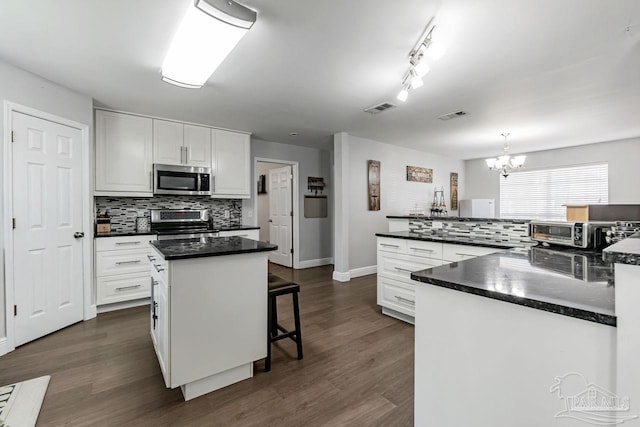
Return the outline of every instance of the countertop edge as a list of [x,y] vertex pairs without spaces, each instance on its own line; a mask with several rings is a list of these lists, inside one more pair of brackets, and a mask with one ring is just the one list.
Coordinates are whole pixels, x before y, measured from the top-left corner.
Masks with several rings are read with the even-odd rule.
[[592,312],[590,311],[537,300],[499,293],[451,282],[416,275],[412,272],[411,279],[419,282],[485,297],[505,302],[528,307],[561,315],[580,319],[608,326],[616,327],[617,323],[617,319],[615,316]]
[[169,261],[176,260],[211,257],[214,257],[230,255],[239,255],[251,253],[270,252],[275,249],[269,248],[263,248],[249,249],[237,251],[232,250],[228,251],[224,251],[213,253],[202,253],[182,255],[164,255],[159,249],[154,246],[155,249],[158,250],[165,260]]
[[456,244],[471,246],[486,247],[497,249],[509,250],[524,245],[528,245],[524,241],[521,245],[499,244],[495,242],[471,242],[462,240],[458,240],[453,237],[451,238],[434,237],[424,236],[402,236],[394,235],[392,231],[387,233],[381,232],[374,234],[378,237],[396,238],[401,239],[419,241],[426,241]]
[[439,217],[407,215],[387,215],[386,218],[389,219],[414,219],[427,220],[438,221],[436,220],[445,221],[475,222],[508,222],[520,224],[525,224],[531,222],[531,220],[527,219],[482,218],[454,217],[450,216],[446,217]]
[[604,249],[603,252],[603,259],[608,262],[615,263],[632,265],[636,265],[640,266],[640,232],[639,232]]

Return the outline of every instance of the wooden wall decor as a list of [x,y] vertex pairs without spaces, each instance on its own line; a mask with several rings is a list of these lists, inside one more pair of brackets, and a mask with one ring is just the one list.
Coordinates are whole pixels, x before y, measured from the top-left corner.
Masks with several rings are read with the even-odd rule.
[[380,211],[380,168],[381,164],[380,161],[370,160],[368,162],[368,209],[372,211]]
[[407,166],[407,181],[410,181],[426,183],[433,183],[433,173],[432,169],[425,168],[412,166]]
[[450,201],[451,210],[458,210],[458,173],[452,173],[454,172],[450,173],[450,187],[451,203]]

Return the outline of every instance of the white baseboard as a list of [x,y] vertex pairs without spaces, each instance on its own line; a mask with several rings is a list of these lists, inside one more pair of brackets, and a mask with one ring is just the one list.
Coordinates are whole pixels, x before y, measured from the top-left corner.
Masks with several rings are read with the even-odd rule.
[[350,281],[350,272],[342,272],[334,271],[332,276],[333,280],[341,282],[346,282]]
[[333,258],[332,257],[328,258],[325,258],[300,261],[298,263],[297,269],[302,269],[321,266],[334,264],[333,263]]
[[2,337],[4,338],[0,338],[0,356],[7,354],[8,352],[13,350],[14,349],[9,349],[8,341],[6,337]]
[[377,273],[377,265],[373,265],[371,266],[363,267],[350,270],[349,272],[351,278],[354,278],[363,276]]
[[109,304],[97,307],[97,313],[102,313],[141,306],[145,305],[149,305],[150,301],[150,298],[143,298],[139,299],[130,301]]
[[97,315],[97,306],[94,304],[90,306],[89,307],[86,312],[83,320],[85,320],[86,321],[96,317]]

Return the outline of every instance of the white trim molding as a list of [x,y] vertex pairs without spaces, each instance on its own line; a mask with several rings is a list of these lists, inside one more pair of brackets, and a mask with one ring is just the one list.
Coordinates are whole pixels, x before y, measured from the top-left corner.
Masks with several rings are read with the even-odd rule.
[[350,272],[342,272],[334,271],[332,277],[333,280],[341,282],[346,282],[350,281]]
[[349,272],[351,278],[354,278],[378,273],[377,272],[377,265],[371,265],[373,266],[369,266],[353,269],[352,268]]
[[6,337],[2,338],[0,338],[0,356],[2,356],[6,354],[10,351],[8,345],[8,341]]
[[315,267],[334,264],[333,263],[333,259],[334,258],[330,257],[329,258],[325,258],[308,260],[303,260],[299,261],[297,269],[302,269]]

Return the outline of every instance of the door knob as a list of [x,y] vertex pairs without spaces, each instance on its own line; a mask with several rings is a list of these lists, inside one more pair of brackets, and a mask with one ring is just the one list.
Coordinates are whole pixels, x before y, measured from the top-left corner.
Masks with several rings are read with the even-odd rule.
[[75,232],[74,234],[74,238],[79,239],[79,238],[83,238],[84,236],[84,232]]
[[273,222],[270,218],[268,221],[269,222],[271,222],[269,223]]

